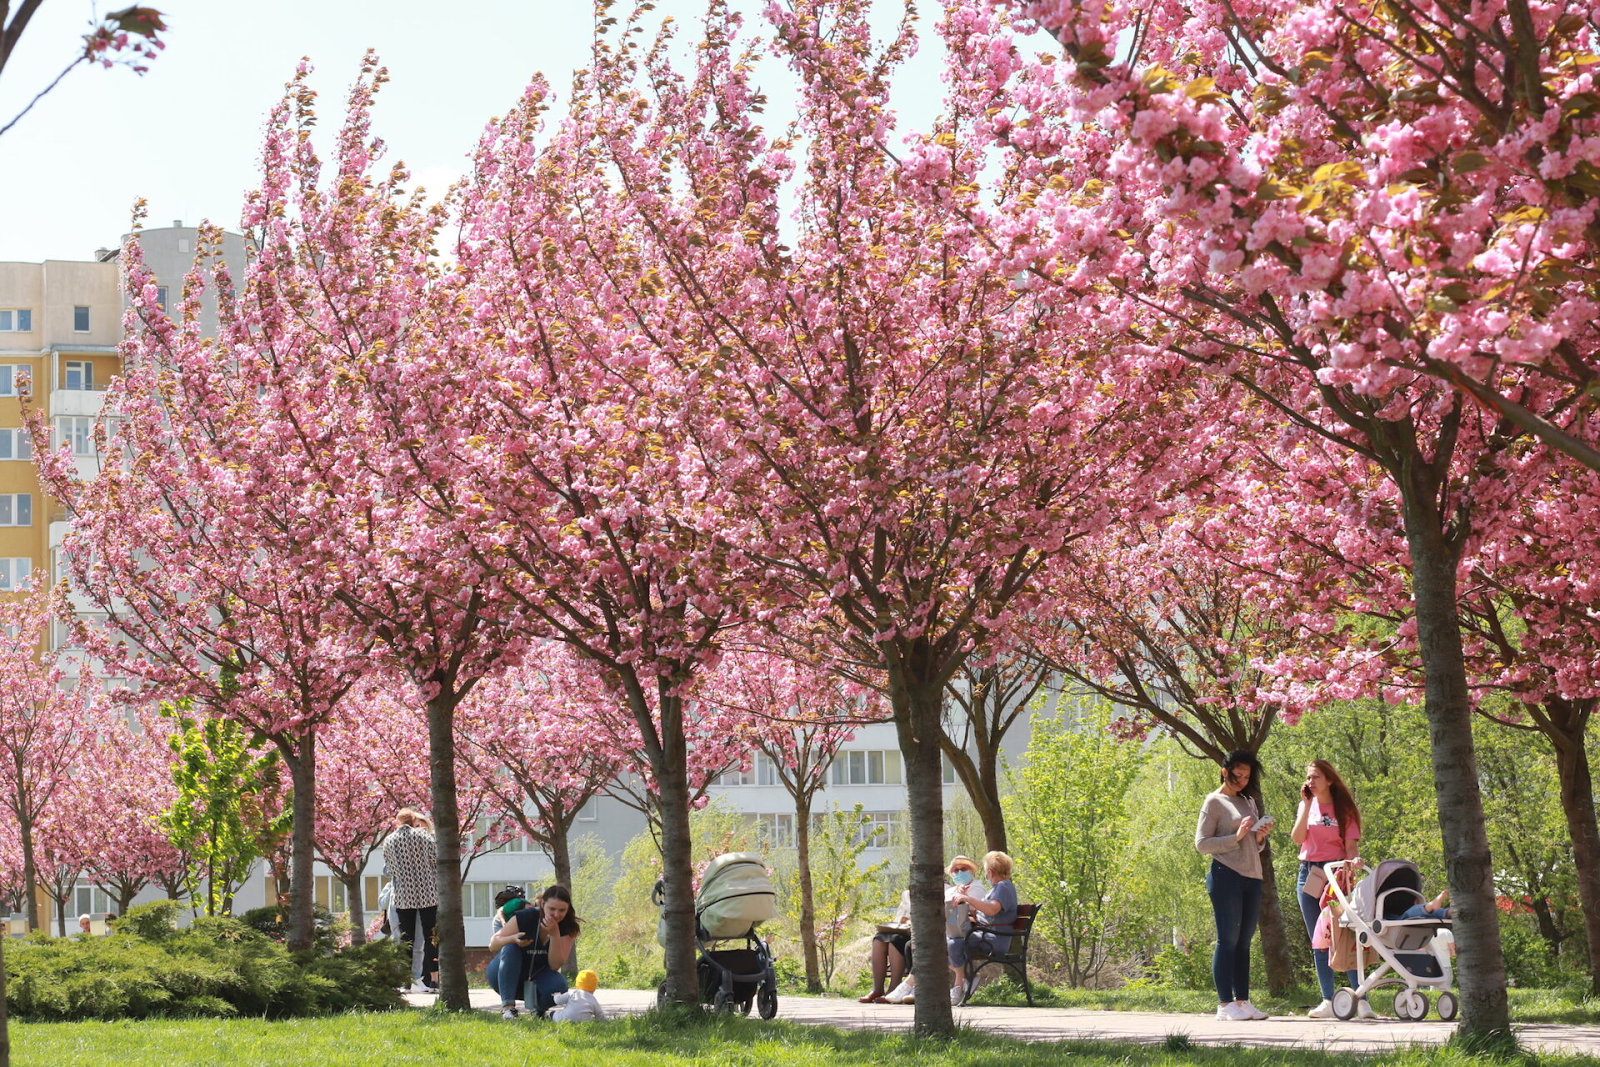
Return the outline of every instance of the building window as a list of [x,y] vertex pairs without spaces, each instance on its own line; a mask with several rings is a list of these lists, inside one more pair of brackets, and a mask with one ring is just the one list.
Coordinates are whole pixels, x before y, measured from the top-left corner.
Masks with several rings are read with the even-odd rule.
[[598,807],[598,797],[591,796],[580,808],[576,816],[577,821],[591,822],[598,821],[599,816]]
[[32,526],[32,495],[24,493],[16,494],[0,494],[0,526]]
[[495,883],[485,882],[467,882],[462,885],[462,896],[463,914],[465,918],[490,918],[493,913],[493,897],[495,893]]
[[56,419],[58,440],[70,443],[73,456],[91,456],[96,454],[94,439],[94,429],[95,419],[91,416],[63,416]]
[[[100,887],[79,885],[74,887],[73,899],[74,903],[74,923],[77,915],[88,914],[95,920],[104,920],[106,913],[111,909],[111,899]],[[69,932],[76,932],[75,927],[69,926]]]
[[772,814],[757,814],[756,819],[758,838],[764,848],[795,848],[794,815],[791,813],[774,813]]
[[93,363],[86,361],[68,360],[64,362],[63,388],[67,390],[85,391],[94,389]]
[[168,306],[168,287],[164,286],[157,286],[157,305],[162,311],[166,311]]
[[0,396],[31,396],[31,367],[26,364],[0,364]]
[[905,842],[905,825],[904,812],[867,812],[857,838],[864,842],[870,848],[886,848],[902,846]]
[[32,332],[31,309],[0,309],[0,332]]
[[0,429],[0,460],[31,460],[31,436],[25,428]]
[[713,783],[717,786],[722,787],[749,786],[755,784],[755,769],[731,768],[720,773]]
[[902,783],[901,753],[896,750],[856,750],[839,752],[832,763],[832,785],[897,785]]
[[954,785],[958,783],[958,777],[954,766],[947,758],[942,758],[942,783],[945,785]]
[[90,332],[90,308],[86,306],[75,306],[73,313],[73,328],[75,332]]
[[32,571],[32,561],[30,557],[0,557],[0,591],[12,592],[24,588]]

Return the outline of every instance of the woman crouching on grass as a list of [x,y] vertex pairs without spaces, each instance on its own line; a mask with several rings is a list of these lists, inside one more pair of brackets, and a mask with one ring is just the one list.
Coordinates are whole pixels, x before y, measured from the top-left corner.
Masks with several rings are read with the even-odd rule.
[[489,947],[501,953],[496,973],[502,1004],[502,1018],[513,1019],[517,1016],[516,1001],[526,982],[533,983],[535,1000],[525,1006],[541,1017],[553,1007],[555,994],[568,991],[568,985],[560,970],[569,959],[575,938],[580,934],[581,922],[573,908],[570,892],[565,886],[552,885],[530,905],[515,912],[490,939]]

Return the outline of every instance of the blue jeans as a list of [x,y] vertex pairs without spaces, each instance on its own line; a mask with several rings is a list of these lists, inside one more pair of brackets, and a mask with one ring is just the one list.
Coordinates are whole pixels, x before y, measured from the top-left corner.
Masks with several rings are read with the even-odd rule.
[[1427,919],[1439,921],[1449,921],[1448,909],[1429,909],[1426,904],[1417,904],[1409,908],[1399,917],[1404,920]]
[[1262,879],[1244,876],[1214,859],[1206,878],[1206,888],[1211,901],[1217,933],[1217,940],[1213,960],[1213,977],[1220,1003],[1247,1000],[1249,996],[1250,944],[1257,926],[1262,898]]
[[522,991],[523,973],[526,963],[526,952],[513,942],[503,946],[490,961],[486,969],[486,978],[491,989],[499,993],[503,1005],[514,1006]]
[[[1320,867],[1324,864],[1301,860],[1296,886],[1296,895],[1309,938],[1313,936],[1320,914],[1320,902],[1303,891],[1306,881],[1313,866]],[[1329,950],[1313,948],[1313,956],[1316,975],[1323,999],[1331,1000],[1335,987],[1334,973],[1329,964]],[[1345,971],[1346,980],[1351,988],[1357,988],[1360,983],[1356,970]]]

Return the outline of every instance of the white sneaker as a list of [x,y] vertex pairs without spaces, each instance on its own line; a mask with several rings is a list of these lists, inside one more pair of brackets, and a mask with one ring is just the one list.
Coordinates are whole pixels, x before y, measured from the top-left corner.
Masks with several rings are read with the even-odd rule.
[[1313,1019],[1332,1019],[1336,1018],[1330,999],[1324,999],[1307,1013],[1307,1017]]
[[906,998],[912,994],[913,986],[910,981],[903,981],[886,995],[883,1000],[890,1003],[900,1004],[906,1002]]
[[515,1020],[518,1016],[518,1010],[513,1006],[505,1006],[500,1013],[503,1020]]
[[963,999],[964,990],[963,986],[958,984],[952,987],[950,997],[952,1006],[960,1006]]
[[1250,1021],[1251,1017],[1237,1004],[1230,1002],[1219,1005],[1215,1016],[1218,1020],[1229,1021]]
[[1371,1006],[1365,998],[1358,1002],[1357,1009],[1357,1017],[1363,1019],[1372,1019],[1383,1018]]
[[419,981],[414,981],[407,991],[409,993],[416,994],[437,993],[437,989],[432,988]]
[[1249,1000],[1245,1000],[1241,1006],[1251,1020],[1265,1020],[1269,1018],[1269,1015],[1258,1008]]

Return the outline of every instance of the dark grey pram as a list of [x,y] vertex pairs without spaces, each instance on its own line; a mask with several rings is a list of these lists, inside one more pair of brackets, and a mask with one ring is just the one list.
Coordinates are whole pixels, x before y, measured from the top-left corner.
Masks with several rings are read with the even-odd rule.
[[[776,916],[775,894],[764,862],[753,854],[733,853],[716,857],[704,870],[695,903],[698,982],[701,1000],[717,1011],[749,1013],[754,1006],[762,1019],[773,1019],[778,1009],[776,976],[771,953],[765,941],[756,934],[759,924]],[[652,897],[658,909],[664,905],[664,885],[658,881]],[[665,945],[665,924],[658,929],[658,941]],[[664,984],[657,996],[664,995]]]

